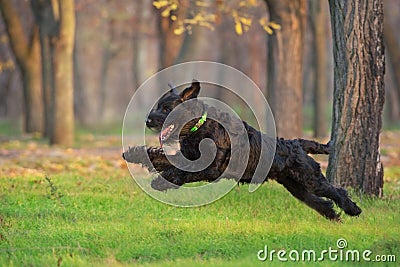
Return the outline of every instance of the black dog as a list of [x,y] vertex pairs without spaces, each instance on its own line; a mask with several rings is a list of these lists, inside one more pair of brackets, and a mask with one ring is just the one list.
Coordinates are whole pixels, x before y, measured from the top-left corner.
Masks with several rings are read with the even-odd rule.
[[[226,170],[230,160],[236,155],[241,155],[240,151],[232,151],[231,147],[232,143],[226,130],[221,126],[221,121],[232,124],[234,120],[225,113],[221,112],[197,99],[200,89],[200,83],[194,80],[191,85],[179,94],[176,89],[172,89],[160,98],[156,106],[149,114],[146,123],[147,127],[160,131],[160,145],[175,138],[179,142],[182,155],[189,160],[194,161],[200,158],[201,154],[199,147],[201,141],[206,137],[214,141],[216,148],[216,155],[209,166],[199,171],[187,171],[179,169],[171,164],[161,147],[156,148],[143,146],[132,147],[122,154],[126,161],[133,163],[141,163],[151,171],[159,172],[160,176],[152,181],[151,185],[154,189],[162,191],[172,188],[177,188],[186,183],[201,181],[215,182],[224,173],[226,179],[234,179],[241,183],[251,183],[261,156],[261,148],[263,143],[266,148],[275,143],[269,138],[244,122],[240,122],[247,134],[240,134],[247,138],[250,146],[250,152],[245,170]],[[281,139],[276,139],[276,149],[271,167],[267,176],[281,184],[295,197],[314,209],[322,215],[332,220],[340,220],[339,215],[334,211],[332,199],[347,215],[356,216],[360,214],[361,210],[355,203],[351,201],[345,189],[331,185],[321,172],[320,166],[309,154],[329,154],[329,143],[325,145],[312,141],[300,139],[290,140]],[[183,120],[177,119],[168,123],[164,130],[162,129],[167,117],[175,107],[191,99],[190,108],[183,106],[184,112],[179,111],[179,114],[197,114],[195,118],[188,121],[182,125],[178,124]],[[263,182],[267,177],[258,177],[257,181]],[[219,120],[207,118],[207,114]]]

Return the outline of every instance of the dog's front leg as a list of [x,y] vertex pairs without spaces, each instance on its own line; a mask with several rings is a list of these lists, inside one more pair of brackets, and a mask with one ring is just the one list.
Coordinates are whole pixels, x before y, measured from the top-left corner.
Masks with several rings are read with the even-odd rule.
[[138,146],[130,147],[127,151],[122,154],[122,156],[127,162],[141,164],[145,166],[149,171],[161,171],[172,166],[165,154],[162,148],[156,147]]

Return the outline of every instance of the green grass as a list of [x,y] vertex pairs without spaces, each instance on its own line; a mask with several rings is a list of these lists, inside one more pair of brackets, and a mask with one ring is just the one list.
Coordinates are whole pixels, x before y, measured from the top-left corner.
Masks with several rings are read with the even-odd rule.
[[21,126],[18,120],[14,121],[8,120],[0,119],[0,137],[4,136],[13,135],[20,135],[21,133]]
[[[195,208],[179,208],[166,205],[155,200],[143,192],[132,180],[120,155],[120,141],[118,136],[95,137],[83,132],[78,138],[77,150],[51,148],[41,139],[20,139],[3,142],[0,147],[0,266],[206,266],[290,266],[294,263],[280,262],[275,256],[274,261],[259,262],[256,253],[267,245],[270,250],[294,250],[312,249],[319,252],[330,247],[336,250],[336,240],[344,237],[348,243],[348,249],[371,250],[374,255],[395,255],[400,262],[400,166],[385,166],[385,196],[381,199],[372,199],[352,193],[353,198],[363,209],[362,215],[356,219],[343,214],[343,223],[337,223],[326,220],[291,196],[288,192],[275,182],[266,183],[253,193],[249,193],[246,186],[236,187],[223,198],[209,205]],[[333,262],[325,258],[325,262],[311,262],[312,265],[342,266],[344,262]],[[300,262],[296,265],[310,265],[310,262]],[[397,266],[394,262],[382,266]]]
[[[149,197],[130,181],[127,171],[111,173],[82,176],[76,173],[66,174],[62,173],[51,176],[51,184],[42,176],[31,176],[1,177],[0,197],[0,266],[43,266],[56,265],[58,261],[63,266],[83,266],[102,265],[123,266],[131,264],[149,266],[183,266],[209,264],[217,266],[250,266],[254,264],[267,265],[280,265],[279,261],[269,262],[258,262],[256,253],[266,245],[272,249],[313,249],[317,251],[336,246],[336,239],[346,238],[350,249],[370,249],[376,254],[392,254],[400,251],[400,206],[399,195],[377,200],[365,199],[360,203],[365,212],[358,218],[343,217],[344,222],[340,224],[328,221],[297,201],[277,184],[273,182],[263,185],[259,191],[249,194],[245,185],[234,189],[226,196],[213,204],[196,208],[178,208],[165,205]],[[340,263],[328,262],[339,267]]]
[[121,121],[117,121],[106,123],[98,124],[88,127],[77,124],[75,129],[75,133],[77,136],[82,135],[86,135],[90,134],[95,135],[121,135],[122,131],[121,129],[122,119]]

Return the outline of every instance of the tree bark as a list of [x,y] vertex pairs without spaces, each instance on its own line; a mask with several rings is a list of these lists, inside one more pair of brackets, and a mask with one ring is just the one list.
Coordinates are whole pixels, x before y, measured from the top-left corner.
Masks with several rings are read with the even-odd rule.
[[[134,92],[139,88],[140,84],[141,84],[139,71],[140,67],[139,52],[140,54],[140,39],[143,38],[142,33],[139,31],[135,31],[132,36],[132,55],[133,55],[132,59],[132,63],[131,67],[132,75],[133,93]],[[143,1],[137,1],[135,4],[135,10],[136,10],[133,16],[134,16],[134,23],[137,25],[142,25],[143,23],[142,15],[140,14],[143,10]]]
[[39,33],[37,27],[33,25],[33,31],[29,42],[24,32],[21,20],[20,19],[21,17],[15,9],[11,1],[9,0],[0,0],[0,10],[6,26],[12,49],[16,58],[17,63],[20,68],[23,80],[25,117],[24,118],[24,130],[29,133],[36,132],[43,132],[44,119],[44,115],[42,97],[42,88],[40,56],[40,50]]
[[53,56],[54,64],[54,97],[53,101],[54,105],[54,126],[51,141],[52,144],[60,144],[70,146],[73,144],[74,136],[74,120],[73,97],[73,53],[75,30],[75,21],[74,0],[59,0],[60,19],[59,22],[59,35],[57,40],[55,43],[55,48]]
[[311,27],[313,32],[315,53],[314,56],[314,67],[315,71],[314,88],[314,119],[313,123],[314,133],[314,137],[320,138],[326,136],[327,132],[326,112],[327,100],[327,73],[326,36],[325,32],[326,28],[326,19],[324,7],[325,1],[316,0],[318,1],[310,1],[310,7],[312,24]]
[[54,85],[51,73],[52,73],[51,50],[51,42],[49,36],[41,33],[41,41],[42,63],[42,69],[43,91],[43,96],[45,116],[45,125],[44,130],[45,136],[49,138],[52,136],[53,126],[53,121],[54,107],[52,99],[52,94],[53,96],[52,90]]
[[[38,1],[32,1],[32,10],[35,16],[35,20],[39,26],[40,37],[41,57],[42,73],[41,71],[43,92],[44,114],[44,136],[50,138],[52,135],[54,107],[53,108],[52,94],[53,96],[52,89],[54,87],[54,83],[52,75],[52,70],[53,66],[51,55],[52,53],[51,36],[54,35],[56,30],[54,25],[56,24],[55,19],[53,16],[53,11],[50,5],[38,5]],[[42,22],[46,21],[46,23]]]
[[383,168],[380,158],[379,145],[382,122],[382,112],[384,101],[384,81],[385,63],[383,39],[383,9],[382,0],[363,1],[359,0],[329,0],[330,7],[333,39],[334,66],[334,94],[332,135],[333,149],[330,155],[327,175],[330,180],[342,186],[351,186],[370,195],[381,196],[383,184]]
[[165,68],[170,66],[174,64],[180,52],[183,42],[185,35],[183,34],[177,35],[173,32],[177,25],[177,22],[184,19],[186,15],[187,7],[186,5],[181,4],[176,11],[170,13],[177,16],[177,21],[173,21],[168,17],[164,17],[159,14],[159,21],[158,25],[160,40],[160,52],[159,52],[161,68]]
[[302,135],[302,73],[303,69],[302,65],[303,59],[304,34],[306,1],[304,0],[265,0],[270,13],[270,20],[275,22],[281,25],[281,30],[275,30],[273,34],[268,37],[268,55],[267,78],[267,95],[274,115],[277,132],[279,136],[287,138],[294,138]]
[[75,20],[74,1],[70,0],[48,0],[42,1],[36,0],[32,0],[32,8],[41,31],[43,74],[42,72],[45,88],[45,92],[44,97],[46,105],[46,114],[51,117],[47,117],[49,123],[46,128],[46,132],[50,133],[50,144],[69,146],[73,145],[74,133],[73,85],[73,53],[75,29]]

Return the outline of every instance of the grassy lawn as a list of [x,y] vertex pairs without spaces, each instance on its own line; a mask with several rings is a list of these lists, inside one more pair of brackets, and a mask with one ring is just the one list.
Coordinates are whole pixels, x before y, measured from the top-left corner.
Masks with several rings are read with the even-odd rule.
[[[96,138],[82,137],[80,148],[74,149],[48,148],[44,143],[30,139],[4,142],[0,144],[0,266],[201,266],[281,266],[289,263],[280,262],[275,254],[273,261],[267,260],[263,262],[257,259],[257,252],[267,246],[269,250],[316,250],[318,259],[320,251],[337,248],[337,239],[345,238],[348,246],[343,250],[372,250],[371,259],[378,255],[395,255],[400,262],[400,167],[394,164],[386,166],[385,198],[371,199],[351,194],[364,210],[359,218],[351,218],[343,214],[343,223],[330,222],[296,200],[276,182],[269,182],[253,193],[249,193],[246,186],[237,187],[216,203],[196,208],[175,208],[159,202],[146,195],[132,180],[125,164],[120,157],[119,139],[114,136]],[[323,262],[311,262],[312,265],[342,266],[344,262],[332,261],[326,256]],[[386,152],[389,161],[394,150],[389,148]],[[299,262],[298,265],[310,265],[310,262]],[[394,263],[384,263],[388,266],[399,266]]]

